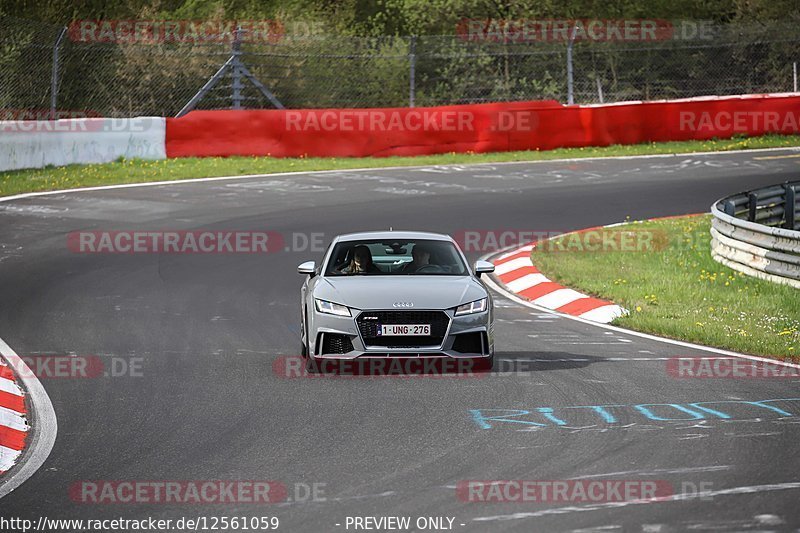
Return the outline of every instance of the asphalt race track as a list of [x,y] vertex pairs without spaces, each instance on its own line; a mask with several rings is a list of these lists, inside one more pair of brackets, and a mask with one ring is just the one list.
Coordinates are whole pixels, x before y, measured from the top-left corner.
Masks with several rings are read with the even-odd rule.
[[[676,379],[666,372],[666,357],[710,354],[617,332],[532,310],[497,294],[497,372],[480,378],[285,378],[274,373],[275,359],[299,354],[299,263],[322,254],[302,250],[303,238],[370,229],[426,230],[454,234],[466,230],[564,231],[632,219],[705,212],[713,201],[729,193],[797,178],[798,151],[761,152],[604,160],[331,172],[258,177],[39,196],[0,203],[0,336],[19,354],[92,354],[139,369],[121,368],[113,375],[82,379],[41,379],[57,413],[59,429],[53,452],[35,475],[0,501],[0,516],[68,518],[219,516],[278,516],[283,531],[344,531],[347,516],[452,516],[455,531],[566,531],[595,528],[611,531],[797,530],[800,526],[800,379]],[[272,505],[76,504],[69,497],[69,487],[81,480],[238,480],[282,481],[293,501]],[[289,249],[267,254],[78,254],[67,248],[67,233],[84,230],[176,230],[207,228],[280,232]],[[519,480],[612,479],[668,481],[677,494],[652,503],[594,504],[563,502],[491,503],[461,501],[454,488],[463,480]],[[699,402],[730,415],[683,421],[673,406]],[[525,410],[524,424],[486,418]],[[611,420],[602,417],[596,406],[614,406]],[[318,498],[304,498],[302,491],[316,483]],[[685,497],[695,487],[704,497]]]

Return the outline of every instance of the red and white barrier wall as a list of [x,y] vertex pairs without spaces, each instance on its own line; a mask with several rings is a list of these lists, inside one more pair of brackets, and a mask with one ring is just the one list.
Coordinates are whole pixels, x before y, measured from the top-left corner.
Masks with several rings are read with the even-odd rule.
[[786,94],[696,98],[692,99],[579,106],[563,106],[553,101],[542,101],[417,108],[226,111],[196,111],[177,119],[167,119],[166,150],[168,157],[210,156],[337,157],[387,156],[407,156],[454,152],[490,152],[520,150],[547,150],[562,147],[604,146],[614,144],[634,144],[657,141],[727,138],[735,134],[800,133],[800,94]]
[[108,162],[120,157],[155,159],[178,157],[232,156],[313,157],[410,156],[454,152],[494,152],[516,150],[547,150],[562,147],[579,147],[681,140],[698,140],[770,133],[796,134],[800,132],[800,97],[798,93],[737,96],[579,106],[564,106],[554,101],[539,101],[416,108],[196,111],[180,118],[76,119],[56,121],[0,122],[0,170],[70,164]]
[[49,121],[0,121],[0,171],[28,168],[42,168],[49,165],[60,166],[75,164],[101,163],[110,162],[119,158],[166,159],[166,119],[159,117],[140,117],[129,119],[84,118]]

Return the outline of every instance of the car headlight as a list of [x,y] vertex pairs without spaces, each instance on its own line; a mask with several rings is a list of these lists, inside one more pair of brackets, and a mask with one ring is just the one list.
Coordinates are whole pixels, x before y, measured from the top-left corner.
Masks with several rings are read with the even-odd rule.
[[460,306],[456,308],[455,315],[456,316],[478,313],[486,311],[487,307],[487,298],[483,298]]
[[317,311],[321,313],[328,314],[350,317],[351,315],[349,308],[346,306],[326,301],[325,300],[315,299],[315,303]]

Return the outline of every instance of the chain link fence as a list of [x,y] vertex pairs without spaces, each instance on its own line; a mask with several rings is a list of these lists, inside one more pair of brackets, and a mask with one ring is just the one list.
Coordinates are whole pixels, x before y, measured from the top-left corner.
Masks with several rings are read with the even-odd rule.
[[[702,37],[647,42],[570,40],[566,42],[514,42],[507,40],[469,40],[462,35],[364,38],[328,35],[299,37],[286,36],[263,42],[240,42],[235,53],[242,65],[286,108],[314,108],[399,107],[548,99],[581,104],[735,94],[797,91],[796,61],[800,60],[800,25],[711,26]],[[40,117],[53,111],[58,117],[71,112],[110,117],[151,116],[176,116],[234,54],[233,39],[218,39],[212,42],[86,42],[74,38],[66,28],[3,16],[0,20],[0,106],[6,118],[17,118],[21,112]],[[231,70],[221,75],[196,104],[196,109],[276,108],[263,90]]]

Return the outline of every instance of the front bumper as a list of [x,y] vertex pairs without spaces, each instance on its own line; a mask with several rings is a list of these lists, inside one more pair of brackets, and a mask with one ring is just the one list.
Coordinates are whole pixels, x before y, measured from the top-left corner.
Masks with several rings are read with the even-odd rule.
[[310,354],[316,359],[396,358],[401,357],[425,358],[480,359],[489,359],[494,352],[493,343],[493,314],[490,308],[485,312],[455,317],[453,309],[439,310],[407,311],[411,313],[441,313],[446,315],[447,323],[444,332],[432,344],[430,338],[422,339],[423,345],[419,345],[420,337],[409,337],[395,338],[401,346],[375,346],[375,338],[365,338],[363,325],[359,328],[359,317],[386,314],[403,314],[400,310],[370,310],[354,311],[353,317],[343,317],[314,312],[308,337]]

